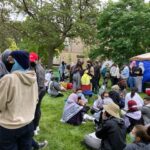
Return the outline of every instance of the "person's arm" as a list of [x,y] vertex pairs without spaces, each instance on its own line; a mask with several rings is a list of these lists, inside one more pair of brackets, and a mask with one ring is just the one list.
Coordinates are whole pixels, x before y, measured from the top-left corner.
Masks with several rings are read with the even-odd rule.
[[127,110],[128,110],[128,104],[127,106],[128,100],[128,95],[126,95],[125,100],[125,105],[124,109]]
[[143,113],[141,114],[146,114],[149,110],[148,111],[149,108],[145,106],[141,107],[139,107],[138,110],[139,110]]
[[144,105],[144,101],[138,93],[137,96],[138,94],[139,104],[137,105],[142,106]]
[[108,132],[110,128],[110,127],[109,123],[104,123],[103,127],[99,130],[96,132],[96,136],[101,139],[106,138],[108,136]]
[[53,83],[54,85],[53,84],[54,88],[58,91],[61,91],[61,87],[60,87],[59,83],[55,82]]
[[136,148],[131,145],[133,144],[127,144],[125,148],[122,150],[136,150]]
[[7,76],[4,76],[0,81],[0,92],[1,90],[0,99],[0,112],[4,111],[6,109],[6,105],[7,103],[10,99],[8,98],[11,98],[12,90],[13,87],[12,86],[10,90],[11,83],[10,85],[11,81],[11,78]]

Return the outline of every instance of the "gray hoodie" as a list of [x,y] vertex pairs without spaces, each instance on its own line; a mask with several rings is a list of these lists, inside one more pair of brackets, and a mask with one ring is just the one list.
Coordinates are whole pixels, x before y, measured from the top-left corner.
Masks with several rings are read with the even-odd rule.
[[126,150],[150,150],[150,144],[140,143],[131,143],[133,144],[129,144],[123,149]]

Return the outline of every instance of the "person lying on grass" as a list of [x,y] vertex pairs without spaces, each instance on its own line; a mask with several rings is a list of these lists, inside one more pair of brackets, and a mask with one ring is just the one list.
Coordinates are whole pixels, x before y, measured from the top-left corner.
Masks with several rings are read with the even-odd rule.
[[86,101],[82,99],[81,95],[78,93],[81,92],[81,89],[79,89],[77,90],[71,94],[70,95],[68,98],[64,107],[64,110],[62,118],[63,122],[64,122],[74,125],[78,125],[82,124],[83,121],[87,119],[90,120],[94,120],[94,118],[86,114],[90,108],[86,105],[87,103]]

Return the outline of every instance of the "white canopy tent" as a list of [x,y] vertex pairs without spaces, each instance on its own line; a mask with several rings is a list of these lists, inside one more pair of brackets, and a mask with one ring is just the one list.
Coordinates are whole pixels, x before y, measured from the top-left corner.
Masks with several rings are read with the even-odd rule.
[[131,58],[130,60],[133,61],[142,61],[149,60],[150,62],[150,53],[144,53],[146,54],[139,55]]

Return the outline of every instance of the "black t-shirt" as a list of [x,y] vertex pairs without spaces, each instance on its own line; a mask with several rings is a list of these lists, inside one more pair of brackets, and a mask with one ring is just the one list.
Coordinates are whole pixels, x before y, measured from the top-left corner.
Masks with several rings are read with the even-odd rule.
[[139,76],[143,76],[143,72],[141,68],[137,67],[132,67],[134,68],[130,69],[130,76],[135,77]]
[[143,72],[141,68],[137,67],[134,72],[135,75],[138,76],[143,76]]

